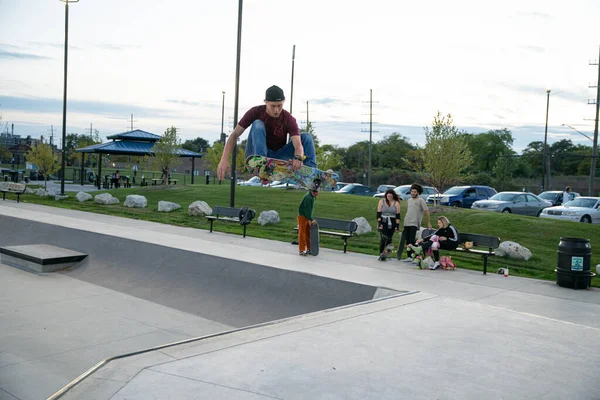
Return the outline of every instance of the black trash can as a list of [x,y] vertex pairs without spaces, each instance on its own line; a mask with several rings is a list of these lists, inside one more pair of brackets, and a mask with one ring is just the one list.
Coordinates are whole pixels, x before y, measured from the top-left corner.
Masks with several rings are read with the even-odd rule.
[[561,237],[558,248],[558,256],[556,274],[556,281],[559,286],[576,289],[588,289],[591,285],[591,279],[596,275],[591,270],[591,247],[589,239]]

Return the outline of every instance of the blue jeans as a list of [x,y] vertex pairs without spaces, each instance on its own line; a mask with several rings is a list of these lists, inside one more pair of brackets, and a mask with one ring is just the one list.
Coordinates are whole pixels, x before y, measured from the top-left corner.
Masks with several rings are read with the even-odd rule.
[[[288,160],[293,158],[295,153],[294,147],[291,141],[279,150],[272,150],[267,148],[266,139],[266,129],[264,124],[261,120],[257,120],[252,123],[246,146],[246,156],[255,154],[283,160]],[[304,149],[304,154],[306,157],[304,164],[317,169],[315,150],[312,135],[308,133],[301,133],[301,142]]]

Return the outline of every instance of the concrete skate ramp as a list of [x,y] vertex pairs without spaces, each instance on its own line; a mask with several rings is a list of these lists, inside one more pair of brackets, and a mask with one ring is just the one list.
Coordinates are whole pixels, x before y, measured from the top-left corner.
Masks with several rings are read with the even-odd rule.
[[0,226],[11,233],[0,235],[0,246],[11,246],[31,244],[49,244],[88,254],[88,258],[80,267],[61,273],[68,276],[235,327],[241,327],[373,299],[377,288],[370,286],[358,284],[197,253],[126,239],[15,218],[0,216]]

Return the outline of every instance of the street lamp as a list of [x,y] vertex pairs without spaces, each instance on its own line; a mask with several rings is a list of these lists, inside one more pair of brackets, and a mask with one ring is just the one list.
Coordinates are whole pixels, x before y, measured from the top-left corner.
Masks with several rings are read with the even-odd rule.
[[[234,127],[237,126],[238,120],[239,92],[240,65],[241,57],[242,20],[243,0],[239,0],[238,7],[238,22],[237,43],[236,66],[235,88],[234,105]],[[236,171],[237,141],[235,141],[233,147],[231,169],[230,203],[230,207],[234,208],[235,200]]]
[[580,134],[584,136],[593,142],[592,155],[589,181],[588,190],[588,196],[594,196],[593,186],[595,174],[595,167],[596,163],[595,163],[597,156],[597,126],[596,124],[594,139],[567,124],[562,124],[562,126],[566,126]]
[[546,91],[547,95],[547,101],[546,118],[545,127],[544,148],[544,152],[543,157],[545,177],[542,178],[542,191],[546,190],[550,185],[550,177],[549,158],[547,148],[547,139],[548,123],[549,101],[551,90],[547,89]]
[[61,165],[62,169],[61,180],[61,195],[64,195],[65,178],[66,162],[66,152],[65,148],[66,142],[66,117],[67,95],[67,83],[68,39],[68,23],[69,7],[69,3],[75,3],[80,0],[59,0],[65,3],[65,29],[64,62],[64,79],[63,102],[63,111],[62,134],[62,158]]
[[587,135],[579,131],[573,127],[567,124],[561,124],[561,126],[565,126],[568,127],[574,131],[582,135],[593,142],[593,139]]

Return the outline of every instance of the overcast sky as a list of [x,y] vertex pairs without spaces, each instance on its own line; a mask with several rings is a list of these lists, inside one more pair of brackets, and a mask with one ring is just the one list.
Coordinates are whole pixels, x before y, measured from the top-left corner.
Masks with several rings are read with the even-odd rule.
[[[560,124],[569,124],[592,137],[595,107],[587,102],[596,98],[597,65],[600,37],[595,33],[600,14],[599,0],[506,0],[499,2],[475,0],[440,0],[418,1],[374,0],[359,2],[336,0],[245,0],[243,8],[241,65],[238,120],[248,108],[263,103],[265,89],[274,83],[285,89],[287,104],[301,125],[307,120],[306,107],[321,142],[346,146],[368,138],[369,90],[373,89],[374,141],[397,131],[419,146],[424,144],[423,126],[429,126],[437,111],[453,114],[456,126],[473,134],[506,127],[514,133],[516,150],[521,151],[530,141],[543,140],[546,109],[546,89],[550,88],[549,143],[565,138],[591,146],[591,141]],[[129,130],[132,113],[135,127],[161,135],[171,124],[179,128],[183,140],[201,136],[213,143],[221,131],[222,94],[225,90],[225,133],[233,128],[238,9],[238,0],[188,0],[168,1],[146,0],[82,0],[69,6],[69,55],[67,132],[85,133],[91,125],[104,136]],[[65,5],[57,0],[0,0],[0,109],[4,122],[15,123],[15,134],[49,137],[51,125],[60,137],[62,109]],[[292,45],[296,45],[293,104],[291,100]]]

